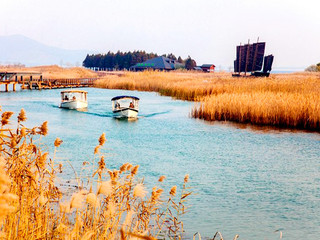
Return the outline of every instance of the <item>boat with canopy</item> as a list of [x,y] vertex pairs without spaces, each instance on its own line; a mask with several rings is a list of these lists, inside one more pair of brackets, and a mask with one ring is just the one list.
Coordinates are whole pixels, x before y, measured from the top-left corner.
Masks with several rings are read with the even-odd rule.
[[76,109],[80,109],[85,108],[88,106],[87,97],[87,92],[82,90],[66,90],[61,92],[61,101],[60,106],[61,108]]
[[139,109],[139,100],[141,100],[137,97],[133,96],[122,95],[124,96],[117,96],[111,99],[112,103],[112,109],[114,117],[119,118],[137,118],[138,113]]

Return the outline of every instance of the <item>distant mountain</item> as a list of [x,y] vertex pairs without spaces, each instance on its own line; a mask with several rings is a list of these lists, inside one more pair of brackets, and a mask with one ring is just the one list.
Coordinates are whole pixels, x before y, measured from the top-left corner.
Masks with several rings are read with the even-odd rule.
[[66,66],[81,66],[88,52],[84,50],[68,50],[50,46],[41,43],[21,35],[13,35],[9,36],[0,36],[0,65],[17,64],[23,64],[27,66],[52,65],[54,64]]

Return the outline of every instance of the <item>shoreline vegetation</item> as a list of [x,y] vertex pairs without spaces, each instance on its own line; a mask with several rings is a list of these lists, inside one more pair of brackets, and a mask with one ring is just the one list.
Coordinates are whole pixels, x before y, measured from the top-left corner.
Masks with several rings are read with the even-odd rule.
[[287,74],[273,74],[268,78],[233,78],[230,73],[213,73],[215,74],[184,71],[165,72],[151,71],[143,72],[124,72],[117,74],[108,74],[95,82],[95,87],[114,89],[120,89],[158,92],[162,95],[171,97],[182,100],[195,101],[195,105],[191,111],[191,117],[202,119],[209,121],[227,121],[257,125],[308,130],[316,131],[320,131],[320,73],[314,73],[306,72]]
[[55,65],[53,66],[43,66],[28,68],[0,68],[1,71],[38,71],[42,72],[44,78],[65,78],[100,77],[95,82],[95,87],[100,88],[133,90],[158,92],[161,95],[170,96],[176,99],[191,101],[196,102],[190,113],[191,117],[201,119],[208,121],[228,121],[237,123],[250,124],[257,126],[267,126],[288,129],[296,129],[316,131],[320,132],[320,72],[303,72],[280,74],[273,74],[268,78],[233,78],[230,73],[223,72],[207,73],[192,71],[181,70],[169,72],[152,71],[136,72],[121,71],[105,72],[97,72],[84,68],[77,67],[71,68],[63,68]]
[[142,180],[137,177],[139,165],[134,166],[129,163],[125,163],[118,169],[108,169],[106,161],[101,151],[106,141],[104,132],[100,137],[94,151],[94,157],[91,162],[83,162],[83,171],[79,174],[75,173],[77,187],[71,192],[63,192],[58,183],[64,168],[63,162],[55,160],[56,153],[63,141],[57,138],[54,143],[55,148],[53,156],[41,149],[41,138],[48,134],[47,121],[38,127],[28,128],[23,125],[27,118],[25,112],[22,108],[17,117],[16,129],[11,129],[10,119],[14,112],[1,112],[0,106],[1,117],[0,140],[0,239],[80,239],[84,240],[95,239],[119,239],[124,240],[143,239],[147,240],[166,239],[182,239],[184,234],[183,223],[180,219],[187,209],[186,199],[192,194],[188,186],[189,174],[185,175],[183,183],[172,187],[166,194],[161,183],[165,180],[165,176],[161,176],[149,194]]

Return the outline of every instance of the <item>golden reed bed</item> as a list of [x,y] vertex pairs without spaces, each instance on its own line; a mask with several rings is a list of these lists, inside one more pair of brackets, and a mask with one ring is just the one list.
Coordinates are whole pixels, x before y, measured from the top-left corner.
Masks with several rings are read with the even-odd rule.
[[104,157],[100,152],[106,141],[105,133],[101,135],[94,151],[94,158],[88,162],[84,162],[82,174],[75,173],[76,185],[72,192],[64,190],[59,186],[59,177],[63,172],[64,167],[69,167],[69,165],[55,159],[55,155],[63,141],[58,138],[54,141],[55,150],[53,156],[40,148],[41,138],[48,133],[47,121],[38,127],[30,128],[24,127],[26,115],[23,108],[17,117],[16,129],[11,129],[10,119],[14,112],[5,112],[1,113],[0,132],[0,239],[58,239],[83,240],[96,239],[115,240],[119,239],[124,240],[143,239],[147,240],[164,239],[181,239],[184,230],[181,218],[186,209],[185,201],[191,193],[188,186],[189,175],[185,176],[180,188],[174,186],[166,193],[162,187],[165,177],[161,175],[153,188],[148,192],[142,180],[137,178],[139,165],[134,166],[126,162],[118,169],[109,169]]
[[[41,148],[41,139],[48,134],[48,122],[46,121],[39,127],[28,128],[24,124],[27,118],[25,111],[21,109],[13,129],[10,120],[14,114],[13,112],[2,112],[0,107],[1,118],[0,125],[0,239],[14,240],[18,239],[31,240],[41,239],[78,240],[133,240],[184,239],[185,233],[181,219],[188,208],[187,199],[192,193],[188,186],[189,174],[186,174],[180,187],[174,186],[167,193],[163,188],[163,182],[166,176],[159,176],[158,181],[150,192],[144,186],[144,180],[137,177],[139,165],[134,166],[129,163],[125,163],[117,169],[109,169],[104,157],[101,151],[107,140],[104,132],[100,137],[93,152],[94,156],[92,160],[84,162],[81,173],[75,173],[76,186],[62,187],[60,178],[63,173],[65,167],[71,167],[64,161],[55,159],[55,155],[63,141],[58,138],[54,141],[55,150],[52,156]],[[212,240],[224,240],[220,232],[216,232]],[[201,239],[200,233],[195,233],[192,240]],[[237,234],[234,239],[238,238]]]
[[148,91],[154,91],[158,92],[162,95],[171,96],[175,98],[184,100],[197,101],[191,112],[192,117],[213,121],[217,120],[222,121],[232,121],[242,123],[249,123],[259,125],[265,125],[288,128],[308,129],[318,131],[320,130],[320,73],[273,74],[268,78],[233,78],[230,73],[214,73],[214,74],[191,72],[158,72],[149,71],[135,73],[131,72],[127,72],[111,75],[107,75],[96,82],[95,86],[100,88],[121,89]]

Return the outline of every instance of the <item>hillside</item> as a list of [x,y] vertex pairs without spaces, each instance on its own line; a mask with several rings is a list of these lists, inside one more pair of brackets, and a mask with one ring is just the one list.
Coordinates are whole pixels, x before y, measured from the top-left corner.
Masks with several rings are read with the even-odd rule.
[[83,50],[68,50],[50,46],[41,43],[21,35],[13,35],[9,36],[0,36],[0,64],[4,65],[13,64],[23,64],[27,66],[51,65],[74,66],[82,66],[82,61],[86,58],[87,51]]

